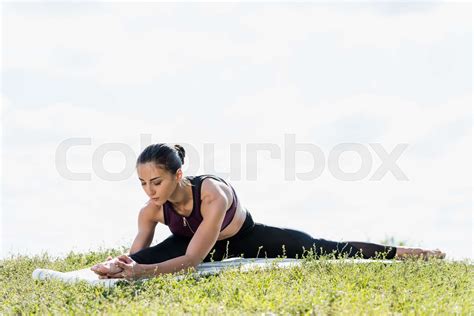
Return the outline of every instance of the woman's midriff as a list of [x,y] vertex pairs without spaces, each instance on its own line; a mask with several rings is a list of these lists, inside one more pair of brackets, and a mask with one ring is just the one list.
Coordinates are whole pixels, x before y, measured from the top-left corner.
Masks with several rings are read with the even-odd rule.
[[224,228],[220,233],[218,237],[218,240],[222,240],[233,236],[239,231],[245,221],[246,217],[246,210],[244,209],[239,201],[238,205],[237,203],[237,208],[233,218],[229,225]]

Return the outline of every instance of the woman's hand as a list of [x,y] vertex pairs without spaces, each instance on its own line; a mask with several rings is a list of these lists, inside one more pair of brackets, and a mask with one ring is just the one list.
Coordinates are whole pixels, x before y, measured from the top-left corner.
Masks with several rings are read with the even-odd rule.
[[[121,269],[121,271],[113,274],[108,273],[105,278],[122,278],[129,280],[135,280],[140,278],[142,273],[143,267],[142,265],[137,263],[127,255],[122,255],[116,258],[119,259],[114,263],[117,267]],[[104,278],[100,276],[99,278]]]
[[106,277],[108,273],[109,274],[115,274],[122,271],[122,269],[115,265],[115,262],[118,261],[118,258],[113,259],[110,255],[105,262],[94,265],[91,269],[93,271],[97,274],[102,277]]

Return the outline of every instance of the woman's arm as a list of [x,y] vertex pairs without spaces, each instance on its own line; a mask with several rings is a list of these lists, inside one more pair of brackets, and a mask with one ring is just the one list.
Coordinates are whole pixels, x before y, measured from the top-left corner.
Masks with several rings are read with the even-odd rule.
[[[155,228],[157,223],[153,219],[153,209],[151,209],[149,204],[140,210],[138,218],[138,233],[129,251],[129,254],[132,254],[141,250],[149,246],[153,239]],[[101,277],[107,277],[107,275],[114,275],[117,277],[120,277],[116,275],[124,270],[116,264],[120,257],[114,258],[109,256],[105,262],[94,265],[91,269],[93,271]]]
[[128,263],[124,262],[119,262],[119,266],[123,268],[126,275],[135,278],[152,277],[167,273],[171,273],[197,266],[205,258],[217,241],[222,223],[224,219],[226,211],[232,203],[232,193],[229,188],[224,188],[213,182],[209,181],[204,181],[207,182],[205,189],[203,181],[203,187],[201,207],[201,212],[203,219],[191,240],[186,251],[185,255],[168,260],[160,263],[152,264],[139,264],[132,262]]
[[135,253],[147,247],[149,247],[153,239],[156,225],[157,225],[157,222],[153,221],[150,214],[151,210],[148,205],[140,210],[138,218],[138,232],[135,238],[129,251],[129,255]]
[[196,231],[187,248],[185,255],[168,260],[160,263],[148,265],[143,265],[143,277],[149,277],[156,276],[161,274],[177,272],[184,269],[195,268],[198,264],[202,262],[209,252],[211,251],[217,240],[220,232],[220,228],[225,216],[226,204],[222,199],[206,202],[206,217],[202,211],[203,216],[203,220]]

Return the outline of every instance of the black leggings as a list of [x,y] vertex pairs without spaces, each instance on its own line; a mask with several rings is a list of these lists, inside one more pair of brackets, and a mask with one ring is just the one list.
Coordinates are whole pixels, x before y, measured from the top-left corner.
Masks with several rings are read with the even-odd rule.
[[[273,227],[254,222],[249,212],[247,212],[246,220],[237,234],[224,240],[217,241],[213,249],[205,258],[203,262],[216,261],[232,257],[257,258],[275,258],[279,256],[285,256],[289,258],[300,258],[311,250],[315,256],[334,254],[336,258],[343,256],[365,258],[363,259],[378,258],[393,259],[396,253],[396,247],[364,242],[338,242],[321,239],[315,239],[303,232],[297,230]],[[145,248],[129,256],[138,263],[145,264],[159,263],[177,257],[184,255],[191,238],[173,235],[153,247]]]

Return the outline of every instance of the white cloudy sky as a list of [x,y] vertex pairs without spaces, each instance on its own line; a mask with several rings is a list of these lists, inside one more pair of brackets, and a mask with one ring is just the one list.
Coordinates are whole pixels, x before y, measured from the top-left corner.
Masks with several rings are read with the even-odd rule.
[[[295,4],[90,3],[3,3],[2,7],[2,147],[2,187],[1,254],[46,252],[57,254],[130,244],[136,232],[136,215],[146,200],[132,165],[141,148],[151,142],[179,143],[195,153],[186,160],[185,174],[218,173],[232,182],[240,198],[258,222],[303,230],[317,237],[336,240],[369,240],[377,243],[389,235],[417,246],[444,249],[450,258],[473,258],[472,229],[472,12],[471,3],[373,3]],[[318,145],[326,157],[322,175],[310,181],[285,179],[285,136],[294,135],[296,142]],[[369,175],[358,181],[344,181],[333,176],[328,168],[328,155],[340,143],[359,143],[368,149],[373,162]],[[400,182],[389,172],[379,181],[368,180],[382,163],[370,144],[379,142],[389,154],[399,144],[409,144],[395,163],[410,180]],[[69,138],[88,138],[91,144],[70,148],[66,161],[71,172],[90,173],[89,181],[73,181],[59,174],[56,156],[60,143]],[[250,144],[270,144],[281,150],[281,158],[272,158],[268,152],[259,152],[257,165],[245,157]],[[95,152],[108,143],[121,143],[132,150],[128,163],[122,153],[110,150],[101,161],[92,159]],[[344,172],[357,172],[363,161],[354,151],[342,154],[339,165]],[[296,172],[308,172],[315,165],[308,153],[296,153]],[[101,177],[93,163],[112,173],[129,172],[121,181]],[[169,235],[168,228],[158,225],[155,242]],[[256,167],[256,182],[245,172]],[[215,153],[203,149],[213,143]],[[242,148],[231,152],[231,146]]]

